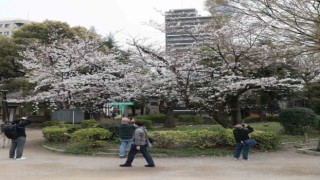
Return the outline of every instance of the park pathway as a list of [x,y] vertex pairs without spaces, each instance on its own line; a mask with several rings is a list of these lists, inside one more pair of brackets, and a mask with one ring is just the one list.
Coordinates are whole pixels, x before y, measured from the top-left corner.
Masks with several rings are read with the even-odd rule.
[[320,156],[316,156],[301,154],[291,151],[285,151],[266,153],[255,153],[250,155],[250,161],[233,161],[231,155],[226,157],[170,158],[154,158],[157,168],[144,168],[145,160],[141,157],[136,158],[131,168],[122,168],[118,165],[124,163],[125,159],[120,159],[116,157],[86,156],[71,155],[53,152],[43,148],[40,144],[43,140],[41,130],[35,129],[27,129],[27,142],[24,154],[27,158],[26,160],[12,160],[8,159],[8,153],[9,147],[0,150],[0,180],[15,180],[19,179],[28,180],[121,180],[206,180],[212,179],[219,180],[245,180],[249,179],[256,180],[320,180]]

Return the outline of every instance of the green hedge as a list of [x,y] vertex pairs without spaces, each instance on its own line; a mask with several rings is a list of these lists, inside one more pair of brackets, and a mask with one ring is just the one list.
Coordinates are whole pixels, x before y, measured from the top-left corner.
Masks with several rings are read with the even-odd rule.
[[[273,115],[267,115],[264,120],[266,122],[280,122],[279,115],[277,114]],[[250,116],[248,117],[247,117],[243,119],[245,121],[243,122],[250,123],[261,122],[259,117],[257,116]]]
[[70,138],[70,134],[68,132],[68,128],[64,127],[54,126],[49,126],[44,128],[43,127],[42,132],[44,137],[47,141],[52,142],[67,142]]
[[46,121],[42,123],[42,127],[54,126],[58,126],[63,124],[67,124],[67,122],[62,120],[53,120],[49,121]]
[[89,128],[98,127],[99,125],[97,121],[93,119],[88,119],[90,120],[84,120],[80,121],[80,126],[81,124],[82,128]]
[[139,115],[134,117],[134,119],[139,120],[149,120],[154,124],[163,124],[165,121],[165,115],[163,114],[151,114],[149,115]]
[[71,134],[71,139],[72,143],[74,143],[83,147],[101,147],[105,140],[106,140],[111,137],[112,134],[107,130],[102,128],[85,128],[87,129],[82,129],[78,130]]
[[[211,130],[189,131],[158,131],[150,132],[149,136],[154,139],[157,147],[164,148],[174,148],[189,147],[206,148],[210,148],[230,146],[234,146],[235,142],[232,131],[231,129],[221,129],[213,131]],[[266,132],[257,130],[252,133],[251,137],[255,138],[259,144],[256,148],[263,150],[274,150],[278,148],[279,142],[279,138],[277,135],[270,132]]]

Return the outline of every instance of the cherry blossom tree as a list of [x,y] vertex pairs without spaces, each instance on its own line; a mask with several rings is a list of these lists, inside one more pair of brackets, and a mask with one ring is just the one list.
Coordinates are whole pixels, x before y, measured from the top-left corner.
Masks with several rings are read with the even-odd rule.
[[[171,51],[166,53],[159,51],[150,49],[150,46],[143,46],[134,44],[139,51],[141,59],[150,64],[159,72],[160,79],[152,82],[161,84],[158,86],[153,85],[159,91],[152,91],[168,98],[174,103],[182,102],[190,107],[204,110],[214,117],[216,121],[224,127],[229,127],[241,121],[239,101],[245,93],[254,93],[254,90],[273,90],[289,88],[300,88],[300,79],[290,78],[290,71],[282,68],[283,73],[277,72],[276,67],[285,62],[281,55],[283,51],[291,51],[292,49],[276,45],[271,42],[268,35],[272,31],[269,24],[262,23],[254,18],[240,14],[235,14],[227,21],[223,21],[221,25],[216,24],[205,26],[195,27],[193,32],[198,44],[185,50],[169,49]],[[231,114],[232,119],[231,123],[223,115],[229,116]],[[271,69],[276,69],[273,73],[265,73]],[[158,92],[163,89],[167,91]],[[173,109],[176,104],[173,103]]]
[[98,36],[92,36],[92,33],[86,33],[81,36],[77,36],[73,38],[57,38],[57,34],[53,32],[51,36],[55,40],[49,44],[43,44],[35,42],[26,49],[22,54],[24,58],[23,64],[28,70],[27,74],[29,80],[35,84],[34,94],[28,97],[28,101],[38,101],[49,100],[63,103],[65,108],[69,108],[71,104],[83,106],[86,105],[91,108],[106,101],[119,98],[128,98],[126,93],[127,85],[126,78],[135,72],[135,68],[128,62],[122,62],[120,56],[119,52],[110,50],[105,51],[103,45],[105,41]]
[[273,36],[270,36],[270,38],[274,37],[273,41],[280,43],[284,43],[288,45],[296,44],[300,46],[300,50],[304,52],[307,51],[318,52],[320,47],[319,44],[319,8],[320,2],[317,0],[230,0],[229,5],[251,16],[257,18],[261,22],[271,24],[274,31]]

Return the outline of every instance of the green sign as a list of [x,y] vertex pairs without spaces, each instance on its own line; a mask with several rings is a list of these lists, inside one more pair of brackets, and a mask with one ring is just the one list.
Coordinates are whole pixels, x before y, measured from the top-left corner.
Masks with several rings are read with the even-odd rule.
[[130,105],[134,105],[134,103],[132,102],[113,102],[110,104],[115,105],[121,106],[121,116],[122,118],[125,110],[125,107]]
[[131,102],[112,102],[112,105],[132,105],[135,103]]

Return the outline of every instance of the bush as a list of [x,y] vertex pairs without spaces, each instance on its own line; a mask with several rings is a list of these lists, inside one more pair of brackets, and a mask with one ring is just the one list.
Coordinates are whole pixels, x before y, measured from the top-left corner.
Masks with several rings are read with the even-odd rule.
[[71,134],[75,131],[82,128],[83,127],[79,124],[62,124],[58,126],[62,128],[67,128],[67,132],[70,134]]
[[140,115],[133,117],[137,120],[149,120],[154,124],[158,123],[159,124],[163,124],[165,121],[165,115],[163,114],[152,114],[148,115]]
[[302,134],[307,131],[305,130],[309,127],[314,127],[318,124],[317,120],[316,115],[311,109],[307,108],[300,107],[297,107],[293,108],[288,108],[281,111],[279,115],[280,122],[281,124],[284,128],[286,133],[288,133],[292,135],[297,135]]
[[97,121],[93,119],[88,119],[90,120],[86,120],[80,121],[80,126],[81,124],[82,128],[89,128],[98,127],[98,125]]
[[78,130],[71,134],[71,141],[76,144],[80,145],[83,147],[100,147],[105,142],[103,141],[111,137],[111,133],[107,130],[102,128],[88,128],[86,129],[82,129]]
[[[205,130],[179,131],[160,131],[150,132],[148,135],[155,140],[157,147],[164,148],[179,148],[183,147],[185,148],[194,147],[203,149],[206,148],[211,148],[231,146],[233,147],[235,144],[235,142],[232,129],[219,129],[215,130],[203,129]],[[277,135],[270,132],[258,131],[254,131],[251,136],[256,139],[259,145],[254,147],[263,150],[274,150],[278,147],[279,143],[279,139]]]
[[144,123],[146,128],[148,129],[152,129],[153,127],[152,122],[150,120],[140,119],[139,120],[139,121]]
[[275,115],[267,115],[266,117],[266,121],[269,122],[280,122],[279,115],[277,114],[273,114]]
[[[264,121],[269,122],[280,122],[279,117],[280,116],[276,114],[274,115],[268,115],[264,117]],[[260,116],[251,116],[247,117],[243,119],[245,121],[243,122],[250,123],[261,122],[260,118],[258,117]]]
[[119,127],[120,123],[119,120],[104,120],[99,122],[99,126],[98,127],[106,129],[111,133],[111,135],[110,139],[115,140],[119,138]]
[[62,120],[53,120],[49,121],[46,121],[42,123],[42,127],[54,126],[58,126],[64,124],[68,123],[67,122]]
[[201,116],[191,115],[180,115],[178,118],[180,122],[192,123],[199,124],[203,123],[204,121],[204,120]]
[[252,123],[257,122],[261,122],[259,116],[249,116],[243,119],[244,122],[249,124]]
[[68,134],[68,128],[56,126],[50,126],[43,128],[42,131],[43,134],[45,139],[50,142],[67,142],[70,138],[70,134]]
[[256,140],[258,143],[260,149],[265,150],[273,150],[278,148],[280,141],[279,136],[278,136],[274,133],[262,131],[256,130],[254,132],[250,134],[251,137],[256,139]]

